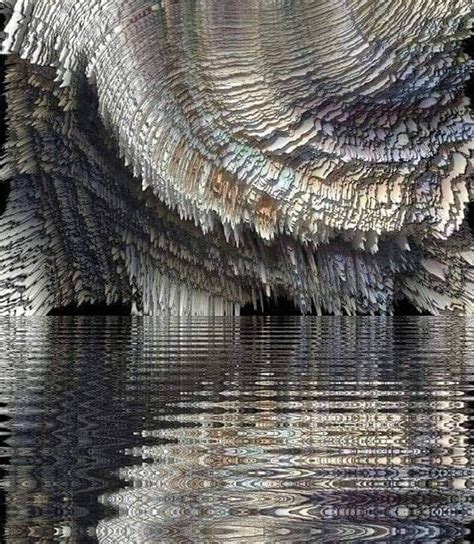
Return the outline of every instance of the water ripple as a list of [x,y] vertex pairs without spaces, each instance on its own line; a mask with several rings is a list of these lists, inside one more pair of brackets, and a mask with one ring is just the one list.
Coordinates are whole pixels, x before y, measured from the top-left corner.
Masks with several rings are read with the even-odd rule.
[[469,422],[474,344],[474,320],[466,318],[321,318],[260,318],[159,320],[131,318],[0,319],[0,407],[6,512],[5,541],[10,542],[188,543],[401,542],[468,542],[467,525],[472,518],[473,477]]

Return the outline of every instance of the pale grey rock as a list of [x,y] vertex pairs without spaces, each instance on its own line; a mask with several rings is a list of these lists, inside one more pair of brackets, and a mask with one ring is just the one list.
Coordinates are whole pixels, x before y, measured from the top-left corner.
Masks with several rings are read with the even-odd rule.
[[0,2],[8,20],[1,50],[10,57],[7,78],[9,132],[1,176],[13,186],[7,208],[0,220],[0,312],[8,314],[44,314],[57,305],[97,301],[132,301],[135,313],[184,315],[235,314],[243,303],[281,294],[294,299],[304,312],[392,313],[394,299],[406,295],[416,306],[434,313],[473,313],[472,237],[465,224],[466,207],[471,197],[472,122],[463,89],[469,72],[469,61],[461,46],[469,31],[471,4],[466,0],[427,0],[268,1],[24,0]]

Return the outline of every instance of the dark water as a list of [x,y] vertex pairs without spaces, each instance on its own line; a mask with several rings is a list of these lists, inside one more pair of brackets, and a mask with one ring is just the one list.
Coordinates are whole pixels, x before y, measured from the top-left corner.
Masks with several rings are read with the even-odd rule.
[[394,542],[461,542],[469,540],[466,527],[472,516],[473,475],[467,423],[474,348],[474,319],[399,318],[256,318],[175,320],[86,318],[0,319],[0,396],[3,418],[6,522],[3,536],[7,542],[193,543]]

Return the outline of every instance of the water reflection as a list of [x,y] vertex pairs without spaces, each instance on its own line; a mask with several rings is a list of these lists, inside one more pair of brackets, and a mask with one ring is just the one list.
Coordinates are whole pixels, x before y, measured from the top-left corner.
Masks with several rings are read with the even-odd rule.
[[158,321],[129,318],[57,318],[0,320],[0,400],[5,404],[7,443],[3,453],[11,457],[4,483],[7,507],[6,542],[45,542],[156,543],[221,542],[269,543],[280,542],[464,542],[467,522],[471,519],[472,473],[467,429],[469,384],[474,357],[474,319],[306,318],[249,318]]

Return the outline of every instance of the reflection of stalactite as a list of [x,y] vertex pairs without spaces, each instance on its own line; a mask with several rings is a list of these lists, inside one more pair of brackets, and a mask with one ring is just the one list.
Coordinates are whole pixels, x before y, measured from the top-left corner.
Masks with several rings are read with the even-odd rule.
[[97,506],[97,496],[105,490],[118,486],[118,481],[109,472],[117,461],[117,454],[111,453],[131,442],[126,434],[128,421],[125,413],[117,420],[117,409],[113,397],[120,393],[122,370],[125,361],[114,357],[109,345],[116,340],[110,337],[112,329],[125,343],[129,330],[128,320],[121,328],[119,321],[112,320],[97,330],[83,321],[66,319],[62,321],[24,320],[0,322],[2,353],[0,378],[1,390],[0,398],[7,403],[9,417],[8,428],[11,433],[6,451],[10,456],[10,464],[7,468],[7,519],[6,528],[7,542],[13,544],[22,542],[49,543],[59,538],[69,542],[94,542],[94,526],[107,511]]
[[0,224],[1,245],[0,312],[12,314],[45,314],[53,307],[85,302],[132,302],[136,314],[237,314],[242,304],[281,294],[290,297],[301,309],[354,314],[392,313],[395,299],[405,295],[419,308],[435,313],[473,313],[472,239],[463,220],[472,189],[469,183],[472,126],[462,88],[470,68],[460,43],[468,35],[469,1],[371,0],[276,2],[218,0],[205,2],[167,1],[5,0],[0,3],[9,18],[2,50],[12,58],[7,75],[9,136],[1,179],[11,181],[12,191]]
[[[395,530],[411,537],[460,539],[467,516],[466,501],[472,473],[467,467],[466,404],[462,393],[469,374],[469,355],[473,348],[472,322],[456,319],[424,319],[412,320],[329,318],[319,320],[223,319],[206,320],[66,319],[0,321],[0,400],[8,405],[10,437],[7,450],[12,459],[7,478],[7,532],[10,542],[50,542],[54,532],[84,543],[96,532],[100,542],[179,542],[181,537],[210,542],[247,536],[250,542],[284,542],[289,529],[292,541],[341,541],[343,533],[387,539]],[[120,467],[119,476],[130,484],[126,488],[109,472]]]
[[[243,321],[232,328],[197,326],[189,337],[186,327],[172,328],[172,340],[156,328],[144,337],[154,345],[180,346],[173,353],[173,366],[150,364],[145,375],[138,360],[130,366],[129,388],[135,394],[160,402],[159,384],[166,383],[166,399],[151,426],[144,426],[141,434],[144,440],[154,439],[158,444],[128,449],[129,456],[143,460],[142,464],[119,470],[129,487],[103,497],[104,502],[119,509],[119,516],[99,522],[99,542],[220,542],[240,538],[248,542],[340,541],[346,533],[355,538],[387,539],[403,533],[405,539],[430,538],[443,540],[461,538],[470,513],[464,500],[472,473],[468,468],[466,417],[458,412],[466,408],[460,384],[466,381],[466,355],[472,347],[472,330],[458,321],[441,323],[430,321],[330,321],[293,320],[280,328],[269,320]],[[215,335],[207,346],[204,340],[206,330]],[[201,333],[202,346],[188,341]],[[276,329],[281,344],[269,340]]]

